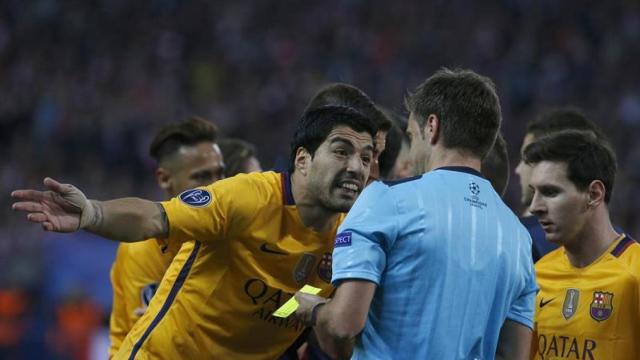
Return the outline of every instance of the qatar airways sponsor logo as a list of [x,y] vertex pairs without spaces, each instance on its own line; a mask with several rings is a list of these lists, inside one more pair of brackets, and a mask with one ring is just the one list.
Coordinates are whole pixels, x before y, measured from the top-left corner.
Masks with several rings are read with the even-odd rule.
[[265,281],[255,278],[251,278],[246,281],[244,285],[244,292],[248,299],[254,306],[251,316],[279,328],[292,329],[296,331],[302,331],[305,326],[293,315],[286,318],[276,317],[271,315],[295,294],[287,292],[280,289],[273,288],[267,285]]
[[548,334],[539,334],[537,340],[537,350],[534,359],[568,359],[593,360],[600,359],[596,355],[597,344],[596,340],[587,338],[581,339],[571,336]]

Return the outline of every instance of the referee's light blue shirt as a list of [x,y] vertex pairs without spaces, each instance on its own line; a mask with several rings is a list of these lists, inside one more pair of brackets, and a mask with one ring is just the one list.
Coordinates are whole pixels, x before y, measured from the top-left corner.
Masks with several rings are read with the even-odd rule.
[[344,279],[360,279],[373,282],[378,286],[371,304],[365,328],[356,341],[353,359],[494,359],[500,330],[507,318],[529,327],[533,325],[534,300],[537,289],[531,255],[531,239],[527,231],[486,180],[475,170],[463,167],[448,167],[434,170],[421,176],[392,183],[375,182],[369,185],[357,200],[339,230],[333,255],[333,283],[337,286]]

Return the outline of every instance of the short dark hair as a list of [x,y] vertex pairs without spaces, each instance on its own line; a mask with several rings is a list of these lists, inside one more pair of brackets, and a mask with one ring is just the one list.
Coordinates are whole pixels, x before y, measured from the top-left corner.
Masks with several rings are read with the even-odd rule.
[[320,89],[313,97],[304,112],[331,105],[350,107],[361,113],[364,116],[374,122],[378,130],[387,131],[391,128],[391,121],[374,103],[367,94],[355,86],[343,83],[331,83]]
[[313,157],[318,147],[324,142],[331,131],[336,127],[342,125],[347,126],[357,132],[366,132],[374,138],[377,131],[378,130],[374,123],[353,108],[344,106],[325,106],[305,112],[298,122],[291,144],[289,170],[292,174],[295,169],[295,160],[297,149],[301,147],[305,148]]
[[427,117],[432,114],[436,115],[440,121],[441,134],[444,147],[466,150],[482,159],[494,143],[501,121],[501,110],[499,100],[493,83],[489,78],[479,75],[472,71],[459,69],[451,70],[443,68],[430,77],[405,98],[405,103],[408,110],[416,115],[416,120],[422,130],[425,126]]
[[507,144],[502,134],[499,133],[494,144],[482,162],[481,169],[483,176],[489,180],[497,193],[503,196],[506,190],[510,176],[510,165]]
[[380,177],[384,179],[388,178],[394,167],[403,145],[403,143],[409,145],[409,140],[405,132],[407,121],[405,117],[394,111],[385,108],[381,108],[388,118],[392,120],[392,127],[388,130],[385,141],[386,144],[385,149],[380,155],[378,159],[379,165]]
[[206,141],[216,142],[218,130],[214,124],[199,117],[191,117],[184,121],[170,124],[160,129],[152,141],[149,150],[150,155],[159,163],[169,156],[174,154],[181,146],[191,146]]
[[525,164],[534,165],[543,161],[562,162],[567,164],[568,179],[581,191],[586,191],[590,183],[595,180],[602,181],[606,190],[604,202],[608,203],[612,195],[617,167],[615,154],[606,140],[598,139],[593,133],[587,131],[565,130],[540,138],[526,147],[523,153]]
[[555,108],[545,111],[538,117],[527,124],[526,134],[531,134],[536,138],[552,134],[553,133],[565,130],[576,130],[592,132],[598,139],[605,139],[604,135],[599,127],[582,112],[578,107],[568,106],[567,107]]
[[256,156],[256,149],[254,145],[240,139],[230,138],[224,138],[217,142],[223,155],[225,166],[225,177],[231,177],[236,175],[236,174],[244,172],[244,163],[249,159]]

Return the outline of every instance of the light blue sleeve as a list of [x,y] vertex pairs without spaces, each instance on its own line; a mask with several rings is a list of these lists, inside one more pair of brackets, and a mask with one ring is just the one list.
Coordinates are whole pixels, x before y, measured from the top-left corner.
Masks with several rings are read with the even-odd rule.
[[536,281],[534,267],[530,257],[526,257],[529,261],[527,267],[525,285],[508,312],[507,318],[533,329],[533,321],[535,304],[535,300],[538,289]]
[[333,253],[332,282],[334,286],[338,286],[339,282],[346,279],[361,279],[371,281],[379,285],[381,277],[386,265],[386,251],[397,236],[397,220],[395,212],[396,207],[393,199],[390,195],[390,187],[380,182],[376,182],[369,185],[358,198],[340,227],[336,236],[335,245]]

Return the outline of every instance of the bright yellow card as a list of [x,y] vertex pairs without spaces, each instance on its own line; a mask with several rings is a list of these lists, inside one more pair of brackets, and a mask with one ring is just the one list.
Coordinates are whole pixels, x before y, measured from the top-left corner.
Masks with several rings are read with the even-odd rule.
[[[296,311],[299,305],[295,297],[291,297],[291,298],[271,315],[277,317],[285,318],[289,316]],[[308,285],[304,285],[304,287],[300,290],[301,292],[316,295],[321,291],[321,289]]]

